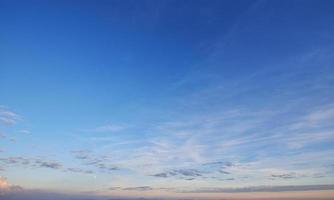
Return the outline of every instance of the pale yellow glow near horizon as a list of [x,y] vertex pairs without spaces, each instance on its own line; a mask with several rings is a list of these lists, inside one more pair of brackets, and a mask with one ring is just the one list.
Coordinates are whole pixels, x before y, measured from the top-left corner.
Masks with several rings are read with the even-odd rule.
[[264,199],[262,200],[271,199],[292,199],[290,198],[297,199],[334,199],[334,190],[320,191],[302,191],[290,192],[292,191],[286,192],[256,192],[234,193],[180,193],[156,190],[156,191],[153,190],[149,191],[116,191],[108,192],[108,194],[100,194],[106,196],[127,197],[132,198],[130,197],[159,198],[187,198],[192,199],[190,198],[203,199],[212,199],[212,200],[225,198],[233,200],[243,200],[243,199],[247,200]]

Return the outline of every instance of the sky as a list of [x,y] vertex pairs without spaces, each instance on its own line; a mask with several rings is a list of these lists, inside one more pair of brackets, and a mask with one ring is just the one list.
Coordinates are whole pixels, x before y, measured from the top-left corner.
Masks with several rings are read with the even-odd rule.
[[328,0],[209,0],[98,0],[0,0],[0,199],[23,200],[84,199],[101,200],[120,198],[235,199],[333,199],[334,191],[334,1]]

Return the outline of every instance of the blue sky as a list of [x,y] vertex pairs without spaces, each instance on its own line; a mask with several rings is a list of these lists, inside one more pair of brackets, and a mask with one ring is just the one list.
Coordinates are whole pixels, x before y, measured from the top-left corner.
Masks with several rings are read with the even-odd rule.
[[[27,190],[38,189],[49,191],[88,192],[113,196],[176,196],[201,193],[202,197],[223,193],[243,193],[254,187],[259,191],[274,192],[286,190],[285,186],[297,187],[295,193],[306,190],[334,191],[334,92],[334,3],[330,1],[185,1],[12,1],[0,0],[0,7],[0,151],[0,173],[3,184],[0,188],[19,186]],[[263,186],[271,186],[272,188],[258,189]],[[228,188],[240,188],[236,192]]]

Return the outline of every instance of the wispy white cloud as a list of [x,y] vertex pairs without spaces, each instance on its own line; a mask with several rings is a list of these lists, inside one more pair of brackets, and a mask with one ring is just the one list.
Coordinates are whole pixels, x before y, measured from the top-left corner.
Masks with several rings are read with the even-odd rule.
[[21,133],[26,134],[30,134],[31,132],[31,131],[24,129],[18,131]]
[[108,133],[119,132],[124,130],[128,127],[124,125],[114,124],[106,124],[104,125],[98,126],[94,128],[90,129],[86,129],[83,131],[88,132],[104,133]]
[[13,125],[17,123],[21,118],[22,117],[13,111],[3,106],[0,106],[0,124],[7,125]]
[[97,127],[94,130],[97,132],[117,132],[125,129],[126,128],[125,126],[117,125],[107,124],[109,125],[105,125]]

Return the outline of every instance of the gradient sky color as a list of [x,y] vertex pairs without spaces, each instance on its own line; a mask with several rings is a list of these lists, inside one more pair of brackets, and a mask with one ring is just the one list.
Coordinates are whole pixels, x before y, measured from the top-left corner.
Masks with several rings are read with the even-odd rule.
[[129,197],[148,196],[202,197],[240,197],[272,194],[297,196],[304,192],[331,197],[334,189],[334,1],[296,0],[268,1],[238,0],[234,1],[164,0],[135,1],[105,0],[50,0],[0,0],[0,194],[10,191],[44,191],[98,194]]

